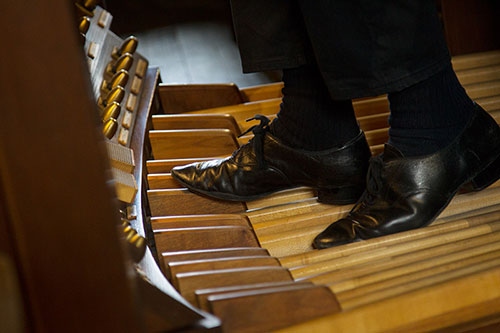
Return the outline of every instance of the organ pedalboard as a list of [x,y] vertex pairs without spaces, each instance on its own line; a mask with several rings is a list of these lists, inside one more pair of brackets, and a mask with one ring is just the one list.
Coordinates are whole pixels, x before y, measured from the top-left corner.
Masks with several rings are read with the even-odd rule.
[[[499,231],[500,181],[480,193],[458,195],[431,226],[320,251],[312,249],[311,243],[314,237],[331,223],[348,213],[352,206],[333,206],[317,203],[315,191],[309,188],[290,189],[253,202],[227,202],[196,195],[181,187],[172,178],[170,172],[173,166],[229,155],[253,136],[240,136],[254,124],[244,121],[259,113],[274,118],[281,102],[281,83],[241,89],[233,85],[180,85],[158,86],[159,70],[148,69],[148,62],[137,50],[138,41],[134,36],[123,40],[109,30],[112,18],[109,12],[87,0],[75,3],[81,17],[79,24],[96,104],[100,117],[118,197],[123,203],[121,209],[123,229],[139,274],[148,271],[147,279],[171,296],[183,310],[212,321],[210,312],[221,318],[223,331],[271,331],[317,319],[290,329],[300,331],[337,329],[341,331],[424,331],[437,329],[479,327],[498,322],[500,289],[498,285]],[[453,67],[469,95],[500,122],[500,51],[454,58]],[[354,110],[374,155],[381,152],[388,137],[388,102],[385,96],[352,101]],[[480,292],[483,287],[490,290],[489,296]],[[146,233],[151,250],[146,249]],[[466,298],[464,290],[472,291]]]

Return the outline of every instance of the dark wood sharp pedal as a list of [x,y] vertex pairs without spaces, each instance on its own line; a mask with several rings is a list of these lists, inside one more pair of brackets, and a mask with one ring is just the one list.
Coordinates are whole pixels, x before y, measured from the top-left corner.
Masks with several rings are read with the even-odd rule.
[[241,285],[255,283],[289,281],[293,280],[287,269],[280,267],[265,267],[252,267],[205,271],[182,273],[173,276],[173,282],[183,296],[191,303],[195,305],[195,291],[198,289],[203,289],[216,287]]
[[341,308],[339,304],[328,288],[319,286],[309,286],[296,285],[288,287],[279,287],[272,289],[266,289],[254,291],[243,291],[218,295],[212,295],[207,298],[212,312],[223,320],[223,330],[229,332],[237,331],[242,332],[269,331],[289,326],[336,312],[340,312]]
[[253,232],[250,228],[242,226],[218,226],[214,227],[203,227],[160,229],[155,231],[155,236],[157,247],[163,251],[169,252],[174,251],[179,251],[185,249],[199,250],[200,249],[223,248],[230,248],[239,246],[250,247],[259,247],[258,242]]

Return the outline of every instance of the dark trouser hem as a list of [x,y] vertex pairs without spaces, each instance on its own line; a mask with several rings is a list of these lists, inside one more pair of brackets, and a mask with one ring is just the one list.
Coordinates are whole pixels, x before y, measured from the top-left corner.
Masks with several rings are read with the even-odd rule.
[[[336,100],[350,99],[375,96],[388,93],[402,90],[420,82],[440,72],[450,64],[450,57],[447,55],[438,61],[394,80],[382,83],[375,87],[350,87],[347,89],[344,88],[345,79],[341,80],[336,80],[328,75],[328,73],[323,73],[323,77],[332,98]],[[294,59],[284,59],[255,63],[243,63],[243,69],[244,73],[262,72],[267,71],[272,71],[299,67],[308,63],[303,57],[298,57]]]
[[300,55],[295,57],[291,57],[269,60],[258,62],[246,62],[243,58],[242,65],[243,73],[250,73],[281,70],[292,68],[297,68],[310,63],[302,56]]
[[449,62],[448,51],[443,37],[441,24],[438,18],[434,0],[391,0],[383,1],[361,0],[341,0],[337,1],[321,0],[310,1],[306,0],[232,0],[233,14],[235,30],[245,72],[264,71],[298,67],[302,65],[316,63],[334,99],[347,99],[371,96],[401,90],[421,81],[438,72]]
[[350,99],[376,96],[388,93],[402,90],[420,82],[438,73],[450,65],[450,58],[447,54],[444,58],[432,64],[393,80],[381,83],[374,87],[356,87],[351,86],[347,89],[343,89],[343,81],[338,82],[327,75],[329,74],[324,74],[325,82],[329,88],[330,94],[333,99]]

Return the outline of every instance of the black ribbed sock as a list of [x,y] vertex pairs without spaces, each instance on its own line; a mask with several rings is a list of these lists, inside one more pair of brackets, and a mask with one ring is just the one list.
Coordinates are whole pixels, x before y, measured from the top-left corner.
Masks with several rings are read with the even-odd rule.
[[278,116],[271,124],[271,132],[285,144],[292,147],[308,150],[324,150],[347,142],[359,133],[359,127],[353,109],[351,100],[335,101],[331,99],[323,79],[315,65],[308,65],[297,68],[283,70],[283,80],[285,85],[283,89],[283,99]]
[[474,109],[473,103],[459,82],[450,64],[447,68],[435,75],[419,83],[409,87],[399,92],[389,93],[388,97],[390,102],[391,114],[389,120],[390,127],[389,134],[389,143],[401,151],[404,156],[415,156],[431,154],[445,147],[459,135],[473,115]]

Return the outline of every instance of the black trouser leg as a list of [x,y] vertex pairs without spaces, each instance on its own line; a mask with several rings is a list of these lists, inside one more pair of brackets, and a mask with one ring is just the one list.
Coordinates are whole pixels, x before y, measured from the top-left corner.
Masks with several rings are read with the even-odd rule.
[[322,150],[331,148],[345,143],[359,134],[359,127],[356,120],[351,100],[333,100],[330,95],[321,75],[315,65],[307,65],[296,68],[283,70],[283,80],[285,85],[283,89],[283,99],[277,119],[272,122],[271,129],[273,134],[286,144],[292,147],[310,150]]

